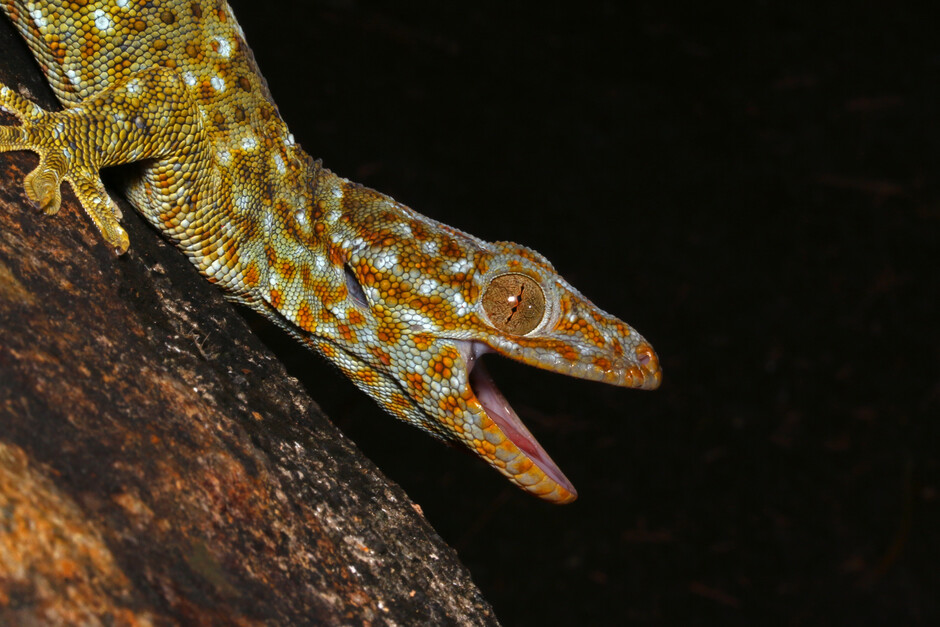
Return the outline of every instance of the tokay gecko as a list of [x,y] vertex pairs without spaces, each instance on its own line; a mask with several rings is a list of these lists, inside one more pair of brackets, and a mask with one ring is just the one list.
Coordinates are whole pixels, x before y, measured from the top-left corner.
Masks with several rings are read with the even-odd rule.
[[258,311],[330,361],[388,412],[442,439],[464,445],[521,488],[551,502],[566,503],[577,498],[574,487],[529,432],[488,375],[479,358],[489,351],[546,370],[627,387],[654,389],[662,382],[658,359],[650,344],[632,327],[597,308],[557,274],[548,260],[529,248],[510,242],[487,242],[426,217],[380,193],[337,176],[301,150],[280,115],[229,6],[223,0],[95,0],[47,1],[0,0],[0,6],[28,43],[64,110],[48,112],[0,84],[0,107],[18,118],[19,125],[0,126],[0,151],[29,150],[39,154],[39,166],[23,180],[28,197],[48,215],[58,212],[62,184],[67,181],[101,235],[120,255],[130,246],[118,209],[100,180],[99,169],[120,164],[137,164],[121,188],[133,206],[182,251],[206,278],[220,287],[229,299]]

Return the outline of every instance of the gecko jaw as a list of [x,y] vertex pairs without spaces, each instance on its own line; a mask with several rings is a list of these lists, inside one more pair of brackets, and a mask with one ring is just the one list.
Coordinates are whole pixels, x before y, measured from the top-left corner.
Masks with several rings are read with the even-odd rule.
[[[493,350],[481,342],[460,343],[468,374],[468,383],[472,392],[488,417],[493,421],[503,436],[516,448],[551,481],[558,485],[556,491],[564,496],[553,500],[563,503],[573,501],[577,496],[576,489],[526,427],[495,384],[484,364],[480,363],[479,357]],[[513,474],[508,468],[504,470],[512,478]],[[520,483],[523,488],[528,487]]]

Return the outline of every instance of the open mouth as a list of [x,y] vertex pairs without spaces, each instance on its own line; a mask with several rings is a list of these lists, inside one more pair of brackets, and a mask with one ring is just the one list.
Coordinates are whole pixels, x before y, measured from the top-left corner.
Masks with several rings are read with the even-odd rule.
[[479,341],[461,342],[460,347],[465,359],[469,383],[471,389],[488,416],[498,427],[505,437],[527,456],[542,472],[574,497],[577,493],[574,487],[526,427],[495,384],[479,357],[493,350]]

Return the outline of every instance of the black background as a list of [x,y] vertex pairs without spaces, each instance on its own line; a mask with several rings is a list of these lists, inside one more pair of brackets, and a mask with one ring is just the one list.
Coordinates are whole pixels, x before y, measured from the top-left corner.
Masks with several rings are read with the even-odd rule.
[[755,3],[717,8],[698,2],[473,2],[338,0],[331,2],[232,2],[283,115],[302,145],[332,169],[482,238],[515,240],[541,251],[590,299],[638,328],[658,350],[666,375],[661,390],[649,394],[581,382],[500,361],[490,363],[495,379],[538,438],[580,490],[580,500],[568,507],[550,507],[518,491],[489,469],[390,419],[328,367],[303,351],[280,350],[331,416],[387,474],[404,487],[462,558],[506,625],[662,623],[937,624],[940,584],[938,308],[938,89],[940,54],[934,20],[897,8]]

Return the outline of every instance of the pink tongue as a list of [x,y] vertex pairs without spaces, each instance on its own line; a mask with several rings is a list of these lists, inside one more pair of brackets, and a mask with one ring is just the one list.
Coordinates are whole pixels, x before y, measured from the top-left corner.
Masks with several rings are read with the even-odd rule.
[[515,445],[550,478],[573,494],[577,494],[574,487],[528,430],[496,386],[483,364],[479,362],[472,365],[469,376],[471,387],[487,414],[492,419],[507,438]]

